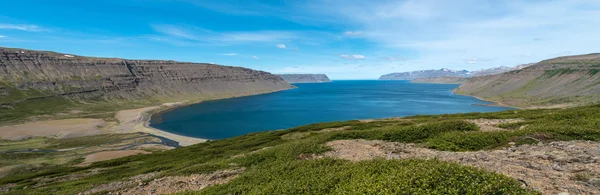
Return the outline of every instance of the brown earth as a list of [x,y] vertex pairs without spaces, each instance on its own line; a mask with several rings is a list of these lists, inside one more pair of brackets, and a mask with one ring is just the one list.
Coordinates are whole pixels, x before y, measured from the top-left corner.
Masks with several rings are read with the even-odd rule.
[[148,182],[145,181],[156,177],[160,173],[155,173],[145,174],[133,177],[128,180],[110,183],[101,185],[91,190],[87,191],[81,194],[92,194],[104,192],[111,192],[111,194],[129,195],[148,194],[171,194],[186,191],[197,191],[210,186],[225,183],[235,178],[240,174],[244,172],[244,169],[239,169],[235,170],[230,170],[218,171],[208,174],[194,174],[186,176],[171,176],[156,178]]
[[88,119],[83,118],[79,119],[70,119],[32,122],[18,125],[4,126],[0,127],[0,139],[13,140],[21,140],[33,137],[45,137],[66,138],[70,138],[97,135],[108,133],[109,132],[102,128],[108,124],[103,119]]
[[479,126],[481,131],[500,131],[507,130],[496,126],[502,124],[516,123],[521,122],[525,122],[525,120],[523,119],[470,119],[472,120],[467,120],[465,121],[474,123]]
[[325,156],[355,161],[372,159],[376,158],[395,159],[415,158],[444,160],[481,168],[486,170],[504,174],[523,182],[526,187],[548,194],[568,193],[573,194],[600,194],[600,143],[588,141],[577,141],[545,143],[536,145],[523,145],[515,147],[509,147],[502,150],[467,152],[450,152],[433,150],[421,147],[415,144],[410,144],[380,141],[354,140],[338,140],[327,143],[333,150],[326,153]]

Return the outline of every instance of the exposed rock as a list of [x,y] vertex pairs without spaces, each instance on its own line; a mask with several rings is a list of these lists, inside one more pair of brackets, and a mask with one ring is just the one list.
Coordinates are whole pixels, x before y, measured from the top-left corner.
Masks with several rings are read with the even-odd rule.
[[576,175],[584,172],[592,178],[600,178],[600,155],[589,151],[600,151],[600,143],[588,141],[553,142],[548,144],[526,145],[506,148],[502,150],[467,152],[454,152],[440,151],[419,147],[418,145],[392,142],[359,140],[336,140],[326,144],[334,149],[324,154],[326,156],[356,161],[377,158],[396,159],[415,158],[434,159],[456,162],[466,165],[473,166],[504,174],[523,182],[528,187],[546,194],[557,194],[563,192],[574,194],[600,194],[600,188],[592,184],[598,181],[590,179],[585,182],[575,180]]
[[[131,60],[111,58],[100,58],[86,57],[49,52],[4,48],[0,48],[0,87],[7,89],[34,90],[38,91],[39,95],[16,100],[12,103],[57,96],[72,99],[131,99],[150,96],[175,97],[185,95],[192,95],[204,97],[238,96],[276,91],[292,88],[279,77],[266,72],[252,70],[245,68],[196,63],[156,60]],[[4,94],[11,90],[0,90]]]
[[[154,173],[150,173],[139,175],[132,177],[127,180],[114,182],[106,184],[99,185],[92,189],[81,193],[79,193],[83,195],[96,194],[103,192],[115,191],[128,187],[135,185],[136,183],[138,184],[143,181],[148,180],[157,176],[160,173],[154,172]],[[121,193],[117,193],[115,194],[119,194]]]
[[244,169],[239,169],[235,170],[218,171],[210,174],[195,174],[187,176],[172,176],[155,179],[147,183],[138,180],[138,185],[134,187],[121,190],[116,192],[116,194],[126,195],[131,194],[131,195],[144,194],[171,194],[184,191],[197,191],[210,186],[225,183],[233,179],[244,171]]
[[327,75],[323,74],[278,74],[278,76],[279,76],[289,83],[314,83],[331,82]]
[[507,130],[502,128],[498,127],[498,125],[503,124],[516,123],[521,122],[525,122],[525,120],[523,119],[473,119],[471,120],[465,120],[468,122],[474,123],[479,126],[481,131],[498,131]]

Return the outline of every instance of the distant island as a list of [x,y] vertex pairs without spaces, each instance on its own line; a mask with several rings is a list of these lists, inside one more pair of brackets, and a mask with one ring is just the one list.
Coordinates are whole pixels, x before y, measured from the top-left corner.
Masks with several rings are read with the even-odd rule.
[[279,74],[276,76],[279,76],[289,83],[316,83],[331,82],[327,75],[323,74]]

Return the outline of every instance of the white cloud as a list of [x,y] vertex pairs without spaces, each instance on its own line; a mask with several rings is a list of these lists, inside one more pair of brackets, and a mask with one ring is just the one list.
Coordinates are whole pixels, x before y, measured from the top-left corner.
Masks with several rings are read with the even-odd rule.
[[0,38],[6,38],[6,36],[0,35]]
[[39,32],[47,30],[39,26],[35,25],[17,24],[0,24],[0,29],[9,30],[15,30],[33,32]]
[[346,31],[345,30],[344,35],[349,36],[359,36],[363,35],[363,32],[361,31]]
[[260,58],[256,56],[253,56],[251,57],[257,60],[260,60]]
[[[367,3],[356,1],[320,0],[332,3],[315,10],[330,18],[336,18],[338,22],[358,28],[363,32],[362,37],[373,43],[368,50],[372,53],[398,52],[411,58],[401,61],[405,64],[416,64],[412,66],[406,66],[402,69],[427,69],[444,67],[455,69],[474,69],[470,64],[478,64],[477,68],[487,68],[501,66],[512,66],[560,56],[598,52],[597,45],[600,45],[600,28],[590,28],[590,26],[600,26],[600,1],[586,0],[566,0],[530,1],[523,0],[507,1],[493,1],[459,0],[455,1],[433,0],[413,0],[401,1],[385,0]],[[477,60],[468,59],[477,55]],[[571,50],[571,54],[564,53]]]
[[277,44],[276,47],[282,49],[286,49],[286,45],[284,44]]
[[477,58],[470,58],[472,59],[467,59],[464,61],[468,64],[475,64],[479,61],[478,60]]
[[220,55],[227,56],[235,56],[239,54],[235,53],[224,53],[226,54],[222,54]]
[[273,42],[286,41],[300,39],[310,39],[310,36],[307,36],[308,32],[280,31],[258,31],[236,32],[217,32],[205,29],[187,25],[156,24],[150,26],[158,33],[162,36],[150,36],[150,39],[157,41],[170,42],[180,42],[183,40],[194,43],[198,43],[202,42],[206,43],[227,44],[239,44],[257,42]]
[[202,31],[206,32],[206,30],[191,27],[172,25],[166,25],[160,24],[162,25],[152,25],[152,28],[156,31],[163,34],[177,38],[179,38],[191,40],[200,40],[199,36],[196,35],[200,32],[197,31]]
[[363,55],[354,54],[352,55],[342,54],[339,56],[343,59],[350,60],[361,60],[365,59],[365,56]]

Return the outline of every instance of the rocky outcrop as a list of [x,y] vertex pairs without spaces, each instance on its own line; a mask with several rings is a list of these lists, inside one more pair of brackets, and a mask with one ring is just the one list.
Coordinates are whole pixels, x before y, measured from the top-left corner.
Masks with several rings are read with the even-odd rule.
[[460,94],[469,95],[511,106],[527,108],[554,107],[561,107],[581,105],[600,103],[600,54],[590,54],[586,55],[562,57],[543,61],[523,69],[500,74],[471,78],[454,91]]
[[[292,87],[278,76],[265,72],[238,67],[232,67],[208,64],[157,60],[131,60],[112,58],[99,58],[87,57],[51,52],[6,48],[0,48],[0,94],[4,100],[0,104],[7,104],[24,101],[34,98],[54,97],[58,96],[71,99],[92,99],[96,100],[133,99],[148,97],[174,97],[186,95],[192,95],[198,97],[212,97],[245,95],[269,92],[287,89]],[[17,93],[20,91],[27,91],[27,93]]]
[[323,74],[280,74],[277,76],[279,76],[289,83],[314,83],[331,82],[327,75]]

